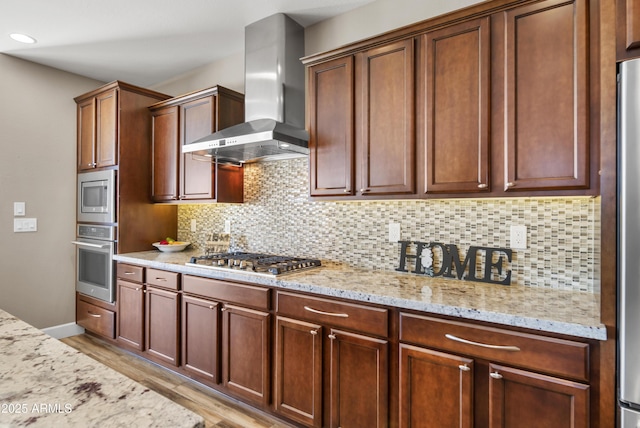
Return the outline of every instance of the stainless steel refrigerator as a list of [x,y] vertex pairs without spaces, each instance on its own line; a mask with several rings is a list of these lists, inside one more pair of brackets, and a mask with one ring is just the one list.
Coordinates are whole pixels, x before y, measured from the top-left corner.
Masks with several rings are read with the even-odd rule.
[[618,87],[618,165],[619,219],[618,234],[619,256],[618,287],[619,340],[618,359],[618,396],[621,413],[621,427],[626,428],[640,428],[640,59],[623,62],[620,67]]

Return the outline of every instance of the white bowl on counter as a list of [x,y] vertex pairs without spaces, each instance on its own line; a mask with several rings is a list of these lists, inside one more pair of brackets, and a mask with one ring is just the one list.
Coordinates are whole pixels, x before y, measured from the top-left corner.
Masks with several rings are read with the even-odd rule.
[[176,252],[183,251],[186,247],[190,245],[190,242],[180,241],[175,241],[170,244],[160,244],[160,242],[156,242],[151,245],[155,246],[159,250],[163,252]]

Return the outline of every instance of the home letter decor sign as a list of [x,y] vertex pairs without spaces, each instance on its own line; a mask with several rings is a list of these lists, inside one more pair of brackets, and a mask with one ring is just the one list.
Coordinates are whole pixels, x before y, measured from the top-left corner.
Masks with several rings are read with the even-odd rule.
[[[461,258],[457,246],[453,244],[444,244],[436,242],[427,243],[416,241],[400,241],[400,257],[399,266],[395,271],[404,272],[410,272],[407,268],[408,262],[413,261],[414,268],[410,273],[432,276],[440,276],[457,279],[506,285],[511,285],[511,270],[506,270],[504,278],[502,278],[503,267],[505,263],[504,255],[508,263],[512,261],[512,249],[470,246],[463,261]],[[439,269],[435,270],[433,260],[434,256],[433,249],[438,249],[440,253],[440,264]],[[477,268],[478,254],[484,255],[484,269],[478,272]],[[413,243],[415,247],[415,253],[410,250]],[[494,254],[497,258],[494,262]],[[495,275],[499,279],[494,279]]]

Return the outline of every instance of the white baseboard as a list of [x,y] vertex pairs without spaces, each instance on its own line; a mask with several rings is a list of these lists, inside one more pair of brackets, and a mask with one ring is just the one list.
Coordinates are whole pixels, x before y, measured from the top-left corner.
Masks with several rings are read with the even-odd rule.
[[60,339],[76,335],[83,334],[85,330],[80,326],[75,323],[69,323],[61,325],[54,326],[42,329],[42,333],[43,332],[48,335],[57,339]]

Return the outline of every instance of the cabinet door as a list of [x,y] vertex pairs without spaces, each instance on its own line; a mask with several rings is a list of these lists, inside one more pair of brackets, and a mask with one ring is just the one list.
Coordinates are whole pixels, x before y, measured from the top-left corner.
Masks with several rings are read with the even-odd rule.
[[82,102],[77,105],[77,137],[78,141],[77,146],[78,153],[77,154],[78,164],[77,166],[79,171],[88,170],[92,169],[96,167],[94,150],[95,146],[95,100],[92,98]]
[[96,167],[104,167],[117,165],[118,127],[118,110],[117,89],[113,89],[97,96],[96,97]]
[[504,66],[505,146],[505,191],[531,190],[576,189],[589,188],[589,150],[590,146],[589,119],[589,55],[588,2],[584,0],[569,2],[562,0],[552,0],[519,7],[505,12],[505,47],[506,61],[497,61]]
[[172,106],[152,112],[152,194],[153,200],[157,202],[178,200],[178,170],[180,150],[178,126],[179,126],[178,106]]
[[453,355],[408,345],[400,344],[400,412],[401,416],[400,427],[472,428],[473,424],[473,360]]
[[418,114],[426,122],[419,125],[421,139],[426,137],[426,145],[421,162],[422,176],[421,193],[450,192],[480,192],[489,190],[490,98],[490,18],[484,18],[455,25],[423,35],[421,41],[420,87],[418,94],[418,105],[426,114]]
[[219,303],[184,295],[182,299],[182,362],[184,369],[199,379],[214,383],[219,383],[219,344],[220,340],[219,317]]
[[275,411],[306,426],[321,427],[322,420],[322,326],[282,317],[277,317],[276,321],[275,382]]
[[489,401],[489,407],[490,428],[516,427],[527,428],[551,427],[556,428],[585,428],[589,426],[589,386],[549,376],[502,366],[490,364]]
[[[210,157],[196,155],[191,153],[181,155],[181,199],[211,199],[215,197],[214,169],[215,165]],[[215,130],[215,109],[214,96],[210,96],[186,103],[180,106],[180,126],[181,140],[184,145],[209,135]]]
[[123,344],[138,350],[143,350],[144,346],[144,308],[145,302],[143,285],[121,280],[117,280],[118,306],[118,341]]
[[640,57],[640,0],[616,0],[617,16],[616,22],[617,22],[616,32],[617,44],[617,60],[620,61]]
[[357,56],[359,62],[356,66],[360,73],[361,87],[356,95],[357,117],[361,125],[360,131],[356,130],[356,134],[360,133],[360,191],[363,195],[384,194],[409,194],[415,192],[415,145],[414,40],[410,39],[400,41],[363,52]]
[[149,357],[178,366],[179,362],[179,293],[159,289],[147,286],[146,295],[146,303],[145,312],[146,318],[146,347]]
[[330,340],[330,390],[329,394],[330,416],[330,426],[334,428],[369,427],[384,427],[388,425],[388,341],[332,329],[328,336]]
[[268,313],[230,305],[226,305],[223,309],[223,343],[222,347],[223,369],[222,373],[224,386],[231,393],[254,403],[266,406],[269,402],[270,380],[270,336],[269,332],[270,326]]
[[349,56],[331,61],[309,68],[309,99],[310,165],[310,196],[337,195],[354,195],[354,88],[353,57]]

